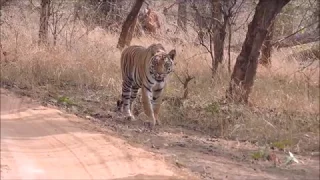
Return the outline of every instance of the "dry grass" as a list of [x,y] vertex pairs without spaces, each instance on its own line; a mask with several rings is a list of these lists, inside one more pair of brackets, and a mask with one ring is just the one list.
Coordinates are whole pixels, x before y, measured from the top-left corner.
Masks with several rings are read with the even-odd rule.
[[[163,102],[162,118],[166,125],[181,126],[204,132],[216,136],[262,143],[281,142],[285,140],[290,141],[290,147],[295,151],[308,150],[318,150],[319,142],[319,74],[318,63],[299,71],[299,65],[300,59],[285,60],[292,49],[274,52],[272,61],[273,65],[271,69],[259,67],[254,89],[251,95],[252,107],[232,104],[226,104],[222,102],[230,77],[226,67],[221,68],[215,80],[211,80],[210,59],[204,49],[190,45],[185,46],[172,44],[162,41],[166,49],[176,48],[178,53],[177,60],[177,65],[166,90],[167,101]],[[62,36],[56,47],[45,48],[36,46],[37,32],[37,27],[31,19],[38,19],[34,13],[24,21],[20,21],[21,17],[12,17],[6,20],[8,24],[2,24],[1,41],[4,50],[8,53],[6,59],[9,63],[1,63],[1,86],[14,87],[27,90],[37,96],[58,98],[63,95],[69,97],[79,104],[82,99],[95,99],[98,103],[97,107],[101,107],[105,110],[114,108],[116,99],[120,96],[121,85],[119,61],[120,53],[116,48],[117,36],[108,33],[100,29],[96,29],[85,35],[86,28],[80,23],[65,28],[64,34],[69,34],[72,27],[76,27],[72,37],[72,49],[67,49],[66,44],[67,38]],[[174,102],[183,93],[183,88],[177,77],[184,78],[186,71],[197,78],[190,82],[190,91],[188,99],[180,103]],[[149,38],[133,39],[132,44],[138,44],[146,46],[159,41]],[[4,15],[9,18],[11,14],[18,14],[19,9],[12,9]],[[238,53],[232,53],[233,64]],[[81,108],[87,112],[94,112],[86,107]]]

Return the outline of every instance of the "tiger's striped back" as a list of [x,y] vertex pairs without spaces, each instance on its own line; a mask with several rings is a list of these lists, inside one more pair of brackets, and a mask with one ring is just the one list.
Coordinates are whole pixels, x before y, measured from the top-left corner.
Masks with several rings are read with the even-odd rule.
[[140,87],[141,87],[142,83],[142,78],[145,74],[144,68],[146,63],[146,59],[147,59],[149,55],[151,57],[147,51],[147,49],[141,46],[129,46],[129,47],[125,49],[122,53],[121,58],[121,62],[122,80],[125,81],[129,81],[133,82]]

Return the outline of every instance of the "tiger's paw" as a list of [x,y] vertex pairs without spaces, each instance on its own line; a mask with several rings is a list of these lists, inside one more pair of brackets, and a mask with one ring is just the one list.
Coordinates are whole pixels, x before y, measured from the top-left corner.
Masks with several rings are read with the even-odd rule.
[[146,128],[150,130],[153,130],[155,126],[155,124],[151,122],[145,122],[143,123]]
[[128,115],[130,116],[126,116],[125,119],[126,120],[131,121],[135,121],[136,120],[134,116],[132,115]]
[[161,126],[163,124],[158,120],[157,120],[155,125]]

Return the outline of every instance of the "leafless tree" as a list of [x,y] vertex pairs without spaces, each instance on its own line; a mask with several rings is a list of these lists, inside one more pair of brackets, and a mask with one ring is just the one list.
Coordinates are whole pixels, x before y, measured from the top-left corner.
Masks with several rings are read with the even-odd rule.
[[50,7],[50,21],[49,25],[53,39],[53,44],[55,47],[59,35],[66,26],[69,21],[70,17],[71,17],[72,13],[68,14],[64,13],[62,9],[63,9],[63,5],[67,2],[64,0],[54,0],[56,1],[52,1]]
[[[239,12],[243,9],[243,7],[245,0],[229,0],[227,5],[225,7],[223,12],[225,19],[226,24],[227,22],[228,34],[228,72],[231,73],[231,47],[232,35],[237,29],[234,32],[232,28],[236,23],[236,21],[238,17]],[[252,13],[249,13],[249,15],[247,18],[243,23],[246,23],[248,18],[250,15]]]
[[122,49],[126,46],[125,45],[129,46],[131,42],[132,38],[132,33],[133,35],[134,30],[137,20],[138,14],[142,5],[144,1],[145,0],[136,0],[136,1],[130,12],[127,17],[124,23],[123,24],[118,43],[117,48]]
[[[212,77],[216,77],[215,76],[220,63],[221,64],[224,58],[224,48],[226,33],[226,28],[229,23],[230,25],[230,19],[233,14],[232,10],[235,6],[237,0],[228,0],[224,1],[220,0],[212,0],[209,2],[211,11],[211,17],[203,17],[194,2],[193,3],[192,7],[195,11],[198,18],[198,25],[200,29],[199,36],[200,44],[205,47],[211,56],[212,62]],[[206,44],[204,40],[207,35],[209,42]]]
[[[213,6],[213,10],[214,10],[212,15],[214,20],[214,22],[216,29],[214,32],[214,48],[215,62],[214,60],[215,65],[213,68],[212,75],[213,77],[216,73],[220,62],[221,64],[224,58],[224,48],[226,33],[227,35],[226,31],[227,25],[229,28],[229,40],[231,40],[231,20],[232,16],[234,16],[235,12],[233,12],[233,10],[237,2],[237,0],[227,0],[223,1],[219,0],[212,0]],[[230,63],[230,58],[229,60],[229,65]]]
[[104,16],[108,16],[113,20],[117,21],[121,20],[120,17],[120,13],[121,15],[120,9],[122,8],[122,4],[121,1],[123,0],[102,0],[101,5],[99,6],[101,6],[100,10],[101,12]]
[[[272,45],[277,47],[278,48],[291,47],[295,46],[319,41],[320,39],[319,33],[320,29],[320,25],[318,21],[315,21],[308,25],[297,30],[291,34],[285,37],[278,40],[272,42]],[[306,33],[300,34],[298,33],[302,31],[303,31],[316,24],[317,24],[317,28],[312,31]]]
[[48,29],[49,25],[50,9],[51,0],[41,0],[40,18],[39,38],[39,45],[43,44],[47,44],[48,42]]
[[[222,3],[224,3],[220,0],[212,0],[212,13],[213,23],[212,21],[213,27],[213,34],[214,54],[214,60],[212,64],[212,77],[214,77],[217,71],[219,64],[222,63],[224,55],[224,48],[226,32],[227,20],[223,22],[223,14]],[[227,18],[226,16],[225,19]]]
[[74,14],[75,14],[74,18],[81,20],[84,22],[88,29],[88,31],[93,29],[98,26],[106,30],[114,32],[120,32],[121,28],[121,24],[122,24],[135,1],[121,0],[79,0],[75,3]]
[[[278,16],[275,21],[273,21],[271,26],[270,26],[262,47],[261,52],[262,53],[260,58],[259,63],[267,67],[271,67],[271,59],[272,51],[274,47],[279,48],[286,47],[290,47],[309,43],[319,41],[320,38],[319,33],[319,14],[320,16],[319,6],[314,6],[319,3],[315,0],[301,1],[293,1],[288,4],[282,11]],[[296,19],[296,21],[292,20]]]
[[231,76],[231,80],[226,95],[227,99],[237,102],[249,103],[248,102],[249,95],[253,86],[255,76],[258,62],[259,54],[261,47],[266,36],[268,32],[268,29],[276,16],[281,10],[290,0],[259,0],[253,19],[249,25],[245,40],[243,44],[242,49],[237,59]]
[[186,32],[187,30],[187,0],[180,0],[178,6],[178,16],[177,23],[180,28],[184,31]]

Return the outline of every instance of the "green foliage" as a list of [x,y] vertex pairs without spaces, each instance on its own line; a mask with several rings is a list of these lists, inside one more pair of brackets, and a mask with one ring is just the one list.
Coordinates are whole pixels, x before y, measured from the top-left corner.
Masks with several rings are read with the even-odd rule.
[[70,100],[71,99],[65,96],[60,96],[62,97],[59,97],[57,101],[59,104],[63,104],[68,106],[72,106],[76,104]]
[[213,114],[221,112],[220,111],[220,106],[218,102],[214,102],[210,103],[206,108],[205,106],[205,111],[210,113]]
[[268,154],[267,150],[265,149],[259,149],[261,150],[252,153],[251,156],[254,160],[265,159],[267,158]]
[[281,150],[282,150],[287,147],[292,145],[293,144],[291,140],[280,140],[282,141],[278,141],[271,143],[272,148],[273,147],[275,147]]

